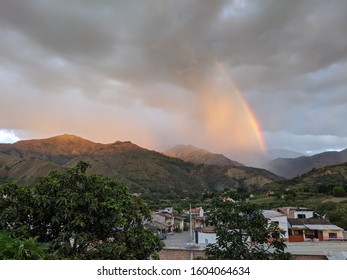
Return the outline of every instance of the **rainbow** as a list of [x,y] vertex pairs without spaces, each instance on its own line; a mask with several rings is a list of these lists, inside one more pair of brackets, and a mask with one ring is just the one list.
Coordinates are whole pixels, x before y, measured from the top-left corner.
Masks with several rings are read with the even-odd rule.
[[267,153],[267,149],[265,141],[263,136],[261,127],[255,115],[247,101],[242,95],[235,82],[225,69],[224,65],[220,62],[216,60],[215,59],[215,63],[217,68],[219,72],[223,77],[227,79],[228,83],[228,84],[235,95],[239,104],[246,115],[249,123],[252,128],[258,144],[261,151],[265,154]]

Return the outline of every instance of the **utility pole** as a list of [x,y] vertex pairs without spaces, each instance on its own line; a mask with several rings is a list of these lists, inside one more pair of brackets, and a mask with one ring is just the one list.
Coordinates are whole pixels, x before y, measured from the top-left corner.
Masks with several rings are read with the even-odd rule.
[[190,223],[189,221],[190,229],[190,241],[189,239],[190,244],[191,244],[193,240],[192,236],[193,238],[193,234],[192,230],[193,232],[192,225],[192,218],[191,203],[190,205],[190,212],[189,210],[190,216]]
[[189,210],[190,216],[190,223],[189,221],[190,227],[190,237],[189,244],[190,256],[190,260],[193,260],[193,250],[192,246],[193,242],[193,236],[192,221],[192,214],[191,203],[190,206],[190,212]]

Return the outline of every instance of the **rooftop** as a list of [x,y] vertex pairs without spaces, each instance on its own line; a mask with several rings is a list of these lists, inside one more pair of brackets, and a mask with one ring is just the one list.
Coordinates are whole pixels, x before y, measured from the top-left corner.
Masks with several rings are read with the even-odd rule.
[[330,221],[326,220],[328,219],[320,218],[309,218],[305,219],[301,218],[288,218],[288,222],[293,226],[294,225],[331,225]]
[[281,217],[285,216],[284,214],[274,210],[262,210],[262,212],[265,218],[269,219],[277,217]]

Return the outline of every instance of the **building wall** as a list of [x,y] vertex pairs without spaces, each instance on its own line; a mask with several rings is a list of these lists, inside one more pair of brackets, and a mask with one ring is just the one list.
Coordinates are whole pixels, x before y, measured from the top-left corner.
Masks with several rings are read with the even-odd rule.
[[285,233],[283,237],[283,238],[287,239],[289,238],[288,231],[288,221],[286,216],[282,216],[278,217],[275,217],[270,219],[271,222],[278,222],[278,225],[281,230],[285,231]]
[[328,258],[324,255],[293,255],[293,259],[296,260],[328,260]]
[[165,248],[159,252],[159,256],[160,260],[187,260],[194,259],[205,258],[205,252],[202,250],[195,250],[179,249],[175,249]]
[[204,217],[204,212],[202,207],[200,207],[199,216],[200,217]]
[[304,242],[304,237],[302,235],[298,235],[296,236],[290,235],[288,241],[291,242]]
[[174,227],[177,229],[179,229],[183,231],[184,227],[184,221],[182,220],[176,220],[175,218],[174,223]]
[[166,224],[165,219],[166,218],[157,214],[155,214],[152,216],[153,220],[154,221],[162,224]]
[[199,232],[197,233],[198,237],[197,243],[200,244],[211,244],[216,243],[216,234],[214,233],[207,233]]
[[[196,260],[197,259],[202,259],[206,258],[205,253],[203,250],[195,250],[191,251],[186,249],[173,249],[165,248],[159,252],[160,261],[161,260],[190,260],[192,254],[192,258]],[[293,259],[296,260],[327,260],[327,257],[323,255],[293,255]]]
[[306,219],[308,218],[312,218],[313,216],[313,211],[297,210],[293,213],[294,218],[298,218],[298,215],[303,214],[304,214]]
[[[324,241],[329,240],[343,240],[344,238],[343,231],[338,231],[328,230],[324,230],[323,233],[323,239]],[[333,238],[333,239],[329,237],[329,233],[335,233],[337,234],[337,238]]]

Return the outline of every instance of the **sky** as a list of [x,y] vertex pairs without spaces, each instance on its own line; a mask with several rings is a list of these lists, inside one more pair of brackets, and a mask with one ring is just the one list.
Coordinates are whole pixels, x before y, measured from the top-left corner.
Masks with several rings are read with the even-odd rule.
[[329,150],[340,150],[347,147],[347,15],[347,0],[175,0],[112,1],[108,0],[0,0],[0,142],[13,142],[21,139],[44,138],[66,133],[77,135],[96,142],[105,143],[129,140],[143,147],[163,152],[177,144],[188,144],[224,154],[242,162],[250,162],[254,154],[266,155],[268,150],[278,148],[313,154]]

